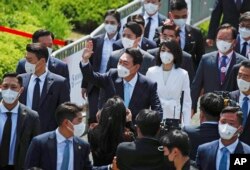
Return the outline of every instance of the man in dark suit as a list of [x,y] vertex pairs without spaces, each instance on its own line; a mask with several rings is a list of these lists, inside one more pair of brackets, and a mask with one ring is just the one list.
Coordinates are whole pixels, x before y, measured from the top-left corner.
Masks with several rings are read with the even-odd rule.
[[20,96],[19,100],[30,108],[38,112],[41,124],[41,132],[45,132],[49,131],[54,130],[57,126],[54,116],[54,113],[57,107],[62,103],[66,101],[70,101],[69,88],[67,81],[64,77],[55,74],[51,72],[46,69],[46,63],[48,59],[48,52],[47,48],[43,45],[39,43],[32,44],[28,44],[26,48],[27,53],[26,58],[27,62],[30,62],[32,66],[32,73],[26,73],[19,75],[22,77],[23,81],[24,92]]
[[196,110],[197,102],[202,88],[204,89],[204,93],[218,91],[231,91],[236,89],[229,89],[230,84],[229,79],[232,73],[232,69],[234,65],[239,63],[244,60],[246,60],[246,58],[234,52],[234,48],[236,41],[237,32],[235,28],[228,24],[223,24],[225,25],[220,26],[218,30],[216,43],[217,45],[218,51],[216,51],[206,54],[203,56],[197,71],[193,82],[191,86],[192,109]]
[[[216,37],[216,31],[219,26],[220,22],[222,24],[229,23],[236,28],[238,28],[240,15],[245,12],[248,11],[250,11],[250,1],[248,0],[216,0],[214,6],[213,10],[211,14],[209,29],[207,39],[207,44],[210,46],[212,46]],[[221,17],[223,16],[222,23],[221,21]]]
[[[105,34],[102,34],[92,38],[91,40],[93,44],[93,53],[91,59],[90,57],[90,62],[93,67],[93,70],[96,72],[105,73],[107,69],[107,63],[109,59],[110,55],[113,50],[112,49],[112,45],[116,40],[120,39],[119,29],[121,24],[120,21],[120,15],[117,11],[112,9],[107,11],[104,16],[104,21],[106,32]],[[87,101],[88,99],[89,107],[89,115],[88,124],[96,122],[96,114],[98,111],[98,107],[99,88],[90,83],[88,83],[83,77],[82,86],[82,95],[85,99],[86,94],[88,96]],[[116,26],[116,30],[109,30],[109,25]]]
[[[120,58],[127,48],[138,48],[138,43],[140,42],[142,31],[140,25],[135,22],[127,22],[129,23],[125,24],[122,36],[122,38],[123,46],[126,48],[119,50],[113,51],[109,59],[107,66],[107,71],[112,68],[117,68],[117,65]],[[155,66],[155,58],[147,52],[139,48],[140,51],[143,55],[143,61],[140,68],[139,72],[145,75],[149,67]]]
[[[165,24],[167,25],[162,26],[160,37],[160,41],[163,41],[169,38],[171,38],[179,42],[179,29],[175,25],[171,25]],[[188,72],[190,83],[192,82],[195,74],[191,55],[184,51],[182,51],[182,61],[181,68],[185,69]],[[155,59],[158,55],[159,51],[159,47],[157,48],[146,51],[155,57]]]
[[250,90],[250,61],[248,60],[246,61],[244,61],[241,63],[237,78],[237,82],[239,89],[230,93],[230,98],[238,103],[239,103],[243,113],[244,124],[243,125],[243,131],[240,137],[241,140],[249,145],[250,145],[249,130],[250,132],[250,118],[249,114],[250,104],[249,100]]
[[82,108],[74,104],[69,102],[65,102],[58,107],[55,113],[55,115],[58,126],[56,130],[42,134],[34,138],[31,143],[28,150],[25,161],[25,167],[26,169],[34,167],[38,167],[45,170],[54,170],[58,169],[65,170],[71,169],[78,170],[92,170],[92,166],[89,157],[90,149],[89,144],[84,141],[80,138],[74,135],[75,131],[79,128],[76,127],[81,123],[82,119]]
[[160,126],[161,119],[159,115],[156,111],[153,111],[145,109],[140,111],[136,118],[136,128],[138,136],[136,140],[132,142],[124,142],[118,145],[116,154],[117,156],[117,167],[121,170],[133,169],[142,170],[160,170],[164,169],[164,159],[163,152],[158,150],[160,146],[159,141],[155,137],[159,130]]
[[246,58],[250,59],[250,11],[248,11],[241,15],[239,21],[239,36],[237,38],[237,42],[235,50],[236,52],[241,54],[241,55],[246,57]]
[[[187,3],[183,0],[170,0],[170,10],[168,14],[170,19],[165,22],[167,23],[174,24],[178,26],[180,29],[179,35],[180,37],[180,44],[182,49],[188,53],[192,55],[194,69],[196,71],[200,62],[202,56],[205,52],[204,44],[203,41],[203,37],[200,30],[191,26],[191,25],[186,24],[186,21],[188,16],[188,12]],[[161,31],[161,28],[158,28],[154,39],[157,42],[159,42],[159,35]]]
[[[157,45],[156,44],[154,41],[150,40],[147,38],[141,36],[141,39],[138,45],[139,47],[145,51],[149,50],[150,49],[156,48]],[[142,30],[142,34],[143,34],[145,30],[144,25],[145,27],[145,21],[143,17],[144,16],[142,16],[138,14],[137,15],[133,15],[128,17],[127,19],[127,23],[130,22],[135,22],[140,25],[140,26]],[[124,47],[122,43],[122,40],[119,40],[113,44],[113,51],[120,50],[118,49],[123,49]]]
[[[56,58],[51,56],[53,44],[54,34],[49,31],[42,29],[35,31],[32,36],[32,43],[40,43],[44,45],[48,48],[49,53],[49,57],[46,65],[50,72],[60,75],[64,77],[68,80],[68,84],[69,82],[69,72],[67,64],[60,60]],[[20,60],[19,61],[16,68],[16,72],[19,74],[26,73],[26,72],[30,73],[29,65],[30,64],[26,62],[26,58],[24,58]]]
[[112,69],[105,74],[101,74],[94,72],[90,63],[89,62],[89,58],[91,57],[92,49],[91,44],[87,44],[87,45],[82,56],[82,60],[80,64],[80,68],[86,81],[90,82],[99,87],[103,90],[104,94],[101,98],[100,105],[105,102],[107,99],[116,95],[120,96],[124,101],[126,108],[130,109],[132,114],[133,121],[141,109],[150,108],[157,111],[162,117],[162,110],[157,92],[157,84],[151,81],[144,76],[139,73],[138,72],[143,59],[139,49],[131,48],[126,49],[125,53],[120,57],[119,62],[117,69]]
[[19,95],[23,92],[22,81],[21,77],[17,77],[17,73],[8,73],[3,76],[3,81],[1,86],[3,99],[0,104],[0,170],[20,170],[24,169],[24,159],[30,143],[33,137],[39,134],[40,128],[39,116],[36,112],[30,109],[24,105],[18,102]]
[[144,9],[145,11],[143,15],[142,15],[145,21],[145,26],[144,37],[149,39],[149,40],[153,41],[154,35],[155,35],[155,31],[157,27],[162,26],[166,18],[167,17],[159,13],[159,11],[161,4],[161,0],[144,0],[143,3]]
[[221,111],[223,110],[224,106],[224,101],[222,97],[213,93],[206,93],[201,97],[200,102],[200,126],[184,126],[183,130],[188,134],[190,141],[191,146],[190,151],[190,158],[191,160],[195,160],[196,155],[198,146],[205,143],[213,141],[219,139],[218,127],[218,123]]
[[207,143],[200,145],[198,148],[197,154],[196,161],[198,167],[203,170],[220,169],[220,170],[229,169],[230,161],[230,154],[249,154],[250,152],[250,146],[242,142],[238,139],[238,135],[242,132],[242,123],[243,117],[242,113],[239,108],[240,107],[226,107],[222,112],[220,116],[219,127],[218,125],[219,129],[220,139]]

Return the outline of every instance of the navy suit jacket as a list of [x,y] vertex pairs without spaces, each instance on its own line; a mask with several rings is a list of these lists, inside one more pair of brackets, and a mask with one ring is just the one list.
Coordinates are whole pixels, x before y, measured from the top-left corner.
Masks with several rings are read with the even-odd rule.
[[[144,49],[142,50],[146,51],[150,49],[156,48],[157,46],[155,42],[148,39],[144,37],[143,36],[141,44],[139,44],[141,49]],[[124,48],[122,44],[122,42],[123,41],[119,40],[113,43],[113,51],[119,50]]]
[[223,16],[222,23],[220,24],[229,23],[237,29],[238,29],[239,20],[240,14],[241,14],[247,11],[250,11],[250,1],[248,0],[243,0],[240,11],[237,8],[235,2],[235,0],[216,0],[214,4],[214,6],[211,16],[208,34],[208,38],[211,39],[215,39],[217,30],[221,21],[222,14]]
[[[48,60],[48,70],[52,72],[53,73],[60,75],[63,77],[65,77],[68,81],[69,83],[69,74],[68,65],[62,61],[54,57],[49,57]],[[23,59],[19,60],[16,68],[16,72],[19,74],[21,74],[26,73],[25,68],[25,64],[26,60],[24,57]]]
[[197,151],[199,145],[216,140],[220,138],[218,131],[218,124],[203,123],[199,126],[186,126],[182,129],[188,134],[190,140],[191,150],[190,155],[190,159],[195,160]]
[[[38,112],[41,124],[41,133],[53,130],[57,127],[57,124],[55,120],[55,111],[57,107],[61,104],[65,102],[70,101],[70,91],[68,86],[67,81],[64,77],[57,75],[48,71],[43,87],[41,96],[40,101],[39,110],[36,112]],[[32,74],[27,73],[19,75],[22,77],[23,81],[24,92],[21,95],[19,99],[20,102],[26,105],[28,88],[29,82]]]
[[218,67],[218,52],[216,51],[214,52],[208,53],[203,56],[196,73],[195,77],[191,86],[192,107],[191,108],[196,109],[198,99],[202,88],[204,89],[204,93],[218,91],[232,91],[236,89],[229,89],[231,82],[229,81],[235,64],[239,64],[241,61],[246,60],[246,58],[234,52],[225,78],[225,82],[221,85],[220,80],[220,71]]
[[[237,42],[235,47],[235,51],[240,54],[241,54],[241,49],[240,51],[241,47],[241,40],[239,35],[238,33],[237,39],[236,43]],[[244,57],[248,58],[247,53],[249,52],[247,51],[246,55]],[[249,44],[248,45],[249,47]]]
[[[240,136],[240,140],[249,145],[250,147],[250,139],[249,135],[250,129],[250,113],[248,113],[248,115],[247,119],[246,124],[241,135]],[[240,91],[238,90],[234,91],[229,93],[231,99],[237,102],[238,103],[239,103]]]
[[[181,68],[185,69],[188,73],[190,81],[190,85],[191,84],[195,75],[195,73],[192,61],[192,56],[188,53],[184,51],[182,51],[182,61]],[[157,60],[156,58],[158,54],[159,50],[159,48],[155,48],[155,49],[148,50],[147,52],[154,56],[156,60]]]
[[14,167],[19,170],[24,169],[24,163],[26,154],[31,141],[33,137],[34,137],[40,133],[40,124],[39,117],[36,111],[34,111],[30,109],[26,106],[20,103],[18,110],[17,126],[15,130],[16,132],[16,140],[14,156]]
[[[215,140],[215,141],[210,142],[199,146],[198,148],[196,160],[197,166],[200,168],[198,169],[207,170],[215,170],[216,168],[216,158],[217,152],[219,145],[219,140]],[[240,141],[239,142],[234,152],[236,154],[249,154],[250,152],[250,146],[249,146],[244,143]]]
[[[57,144],[56,135],[55,131],[51,131],[40,135],[34,138],[33,139],[29,147],[27,155],[26,154],[25,167],[26,169],[34,167],[38,167],[43,169],[44,170],[56,170],[57,168]],[[89,144],[79,138],[75,137],[73,137],[74,159],[74,170],[92,170],[92,166],[90,161],[89,158],[90,149]]]
[[[144,76],[139,73],[138,74],[138,79],[135,85],[133,93],[128,108],[131,109],[133,121],[140,110],[150,108],[157,111],[162,116],[163,113],[159,98],[157,92],[157,84],[148,79]],[[91,64],[89,63],[83,66],[80,62],[80,68],[84,77],[85,77],[87,81],[103,89],[104,95],[102,95],[101,103],[107,102],[106,101],[106,100],[116,95],[120,96],[123,100],[124,98],[124,94],[123,79],[119,77],[118,76],[117,69],[112,69],[108,72],[104,74],[101,74],[97,72],[93,72],[93,70]]]

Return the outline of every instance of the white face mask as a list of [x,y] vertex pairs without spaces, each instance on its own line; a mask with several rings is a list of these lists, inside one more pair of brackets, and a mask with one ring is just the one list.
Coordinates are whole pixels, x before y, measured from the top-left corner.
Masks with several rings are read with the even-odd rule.
[[216,43],[216,45],[218,49],[221,53],[225,53],[229,51],[232,46],[232,43],[227,42],[222,40],[217,40]]
[[184,18],[180,19],[173,19],[173,20],[175,24],[176,25],[180,27],[180,28],[184,26],[186,23],[187,19],[182,19]]
[[249,90],[250,86],[250,82],[248,82],[242,79],[237,79],[237,83],[238,87],[241,92],[247,92]]
[[124,78],[130,75],[130,70],[125,67],[121,65],[118,65],[117,67],[118,75],[119,77]]
[[85,124],[82,120],[82,122],[78,124],[73,126],[74,128],[74,136],[81,137],[83,134],[85,130]]
[[105,29],[108,34],[112,34],[116,33],[117,29],[117,25],[105,24],[104,29],[105,27]]
[[159,6],[155,4],[151,3],[146,3],[145,5],[144,3],[144,8],[146,12],[150,15],[152,15],[156,13],[158,9]]
[[242,38],[249,38],[250,36],[250,29],[243,27],[239,27],[239,32]]
[[10,104],[14,103],[14,101],[18,98],[19,92],[14,91],[10,89],[6,89],[8,90],[2,90],[2,96],[5,103]]
[[25,70],[27,73],[31,73],[34,74],[35,73],[36,65],[37,64],[32,64],[27,61],[25,63]]
[[49,55],[50,56],[51,56],[53,49],[49,47],[47,47]]
[[123,37],[122,40],[123,47],[126,49],[128,48],[132,48],[134,45],[134,41],[136,40],[132,40],[125,37]]
[[174,58],[172,53],[166,52],[160,52],[160,57],[163,64],[168,64],[172,62]]
[[219,133],[221,138],[227,140],[231,139],[233,137],[237,130],[238,129],[234,127],[226,123],[227,124],[223,124],[219,123]]

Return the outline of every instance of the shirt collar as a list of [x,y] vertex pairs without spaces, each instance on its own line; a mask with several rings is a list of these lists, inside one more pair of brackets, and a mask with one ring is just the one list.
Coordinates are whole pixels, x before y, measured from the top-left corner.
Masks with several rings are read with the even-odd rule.
[[42,80],[42,82],[45,81],[46,77],[48,73],[47,67],[45,71],[42,75],[41,75],[38,77],[36,76],[38,75],[32,74],[31,79],[32,80],[34,81],[36,78],[39,78],[41,82]]
[[[240,91],[239,101],[243,101],[243,98],[247,95],[244,94]],[[250,95],[246,96],[250,99]]]
[[158,14],[160,13],[156,12],[153,16],[149,16],[147,13],[148,12],[145,12],[144,19],[146,20],[150,17],[153,19],[151,20],[157,20],[158,18]]
[[16,106],[11,110],[8,110],[4,105],[2,101],[1,100],[0,107],[0,112],[2,113],[11,112],[17,114],[18,112],[19,107],[20,103],[18,102]]
[[[235,142],[227,146],[226,147],[229,151],[230,153],[234,153],[235,150],[239,142],[239,140],[238,138]],[[223,148],[224,147],[226,146],[223,145],[220,138],[219,140],[219,150]]]
[[[232,56],[234,51],[233,50],[228,54],[226,55],[228,58],[229,60]],[[219,54],[219,58],[221,58],[222,56],[226,56],[220,52],[218,50]]]
[[[242,46],[245,42],[245,41],[240,34],[240,43]],[[250,40],[247,41],[248,45],[250,45]]]
[[58,144],[62,143],[66,140],[70,140],[72,142],[73,141],[73,137],[68,138],[68,139],[63,136],[59,131],[59,128],[57,128],[55,132],[56,134],[56,139]]
[[127,81],[123,79],[123,80],[124,85],[125,83],[129,83],[130,85],[134,87],[136,83],[138,78],[138,74],[137,74],[128,82]]
[[116,41],[118,33],[118,31],[112,39],[109,39],[108,34],[106,32],[105,35],[104,40],[115,41]]
[[200,124],[214,124],[214,125],[218,124],[218,122],[212,121],[205,121]]

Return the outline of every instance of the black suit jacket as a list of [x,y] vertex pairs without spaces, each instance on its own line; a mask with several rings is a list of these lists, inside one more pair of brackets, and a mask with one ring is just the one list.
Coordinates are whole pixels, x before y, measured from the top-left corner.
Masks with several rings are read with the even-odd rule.
[[15,169],[20,170],[24,169],[24,163],[26,154],[31,141],[33,137],[34,137],[40,133],[40,124],[39,117],[36,111],[34,111],[30,109],[26,106],[20,103],[20,105],[18,109],[18,114],[16,132],[16,140],[14,156],[14,165]]
[[[53,73],[60,75],[65,78],[67,79],[67,80],[69,84],[69,74],[68,65],[62,61],[54,57],[49,57],[48,60],[48,70],[52,72]],[[21,74],[26,73],[25,68],[26,59],[24,58],[20,60],[19,60],[16,68],[16,72],[19,74]]]
[[[157,84],[148,79],[144,76],[139,73],[138,74],[138,79],[135,85],[133,93],[128,107],[131,111],[132,113],[132,117],[133,121],[140,110],[148,108],[152,108],[150,109],[155,110],[162,116],[163,112],[157,92]],[[124,94],[123,79],[119,77],[118,76],[117,69],[112,69],[108,72],[105,74],[101,74],[97,72],[93,72],[93,70],[91,64],[89,63],[83,66],[80,62],[80,68],[84,77],[85,77],[87,81],[103,89],[104,94],[100,102],[102,103],[106,102],[106,100],[116,95],[120,96],[123,100],[124,98]]]
[[160,145],[159,141],[155,139],[147,138],[140,138],[142,139],[137,139],[133,142],[124,142],[118,145],[117,150],[116,157],[117,155],[117,167],[121,170],[163,170],[165,165],[163,152],[158,150],[158,148]]
[[[25,167],[26,169],[34,167],[38,167],[43,169],[44,170],[56,170],[57,168],[57,144],[56,135],[55,131],[51,131],[40,135],[34,138],[33,139],[29,147],[28,152],[26,156],[25,163]],[[73,137],[74,161],[74,170],[92,170],[91,161],[90,163],[89,157],[90,149],[89,144],[85,142],[81,139],[76,137]]]
[[[250,145],[250,139],[249,135],[250,129],[250,114],[249,112],[245,126],[241,135],[240,136],[241,141],[242,141],[247,144]],[[229,93],[231,99],[237,102],[238,103],[239,103],[240,91],[238,90],[234,91],[233,91]]]
[[240,11],[239,12],[236,6],[235,1],[236,0],[216,0],[214,6],[211,16],[208,34],[208,38],[211,39],[215,39],[216,35],[217,29],[219,26],[221,19],[222,15],[223,16],[222,23],[220,24],[229,23],[237,29],[238,29],[239,20],[240,14],[241,14],[247,11],[250,11],[250,1],[248,0],[243,0]]
[[195,160],[197,151],[199,145],[216,140],[220,138],[218,131],[218,124],[203,123],[199,126],[186,126],[182,129],[188,134],[190,141],[191,146],[190,155],[190,159]]
[[[210,142],[199,146],[198,148],[196,160],[197,165],[199,169],[206,170],[215,170],[216,168],[216,161],[217,151],[219,147],[219,140],[215,140],[215,141]],[[236,154],[249,154],[250,152],[250,146],[249,146],[244,143],[240,141],[239,142],[234,152]]]
[[[149,50],[150,49],[156,48],[157,46],[155,42],[148,39],[144,37],[143,36],[141,43],[140,45],[139,43],[140,48],[144,50],[145,51]],[[113,43],[113,51],[119,50],[124,48],[122,44],[122,42],[123,41],[119,40]]]
[[[192,82],[195,75],[195,73],[193,65],[192,58],[190,54],[184,51],[182,51],[182,61],[181,68],[185,69],[188,73],[190,81],[190,85],[191,83]],[[156,58],[158,54],[159,50],[159,48],[155,48],[155,49],[148,50],[147,52],[155,57],[156,61],[157,60]]]
[[220,79],[220,71],[218,67],[218,52],[216,51],[214,52],[208,53],[203,56],[197,71],[195,77],[191,86],[192,108],[195,110],[196,108],[198,99],[202,88],[204,89],[204,93],[218,91],[232,91],[236,89],[230,89],[231,85],[230,87],[231,82],[229,81],[232,74],[232,70],[233,70],[235,64],[239,64],[241,61],[246,60],[246,58],[234,52],[226,75],[225,81],[221,86]]
[[[48,71],[48,73],[45,80],[42,91],[39,108],[38,112],[41,124],[41,133],[53,130],[57,127],[57,124],[55,120],[55,111],[57,107],[61,104],[65,102],[70,101],[70,91],[68,86],[67,81],[64,77],[57,75]],[[32,74],[27,73],[19,75],[22,77],[23,81],[24,92],[21,95],[19,99],[20,102],[26,104],[27,100],[28,87],[30,80]]]

